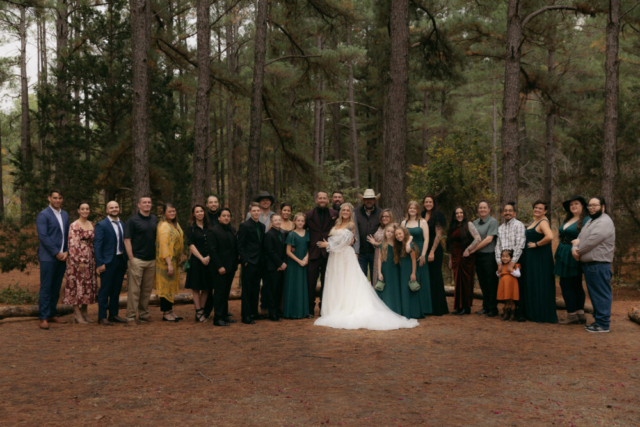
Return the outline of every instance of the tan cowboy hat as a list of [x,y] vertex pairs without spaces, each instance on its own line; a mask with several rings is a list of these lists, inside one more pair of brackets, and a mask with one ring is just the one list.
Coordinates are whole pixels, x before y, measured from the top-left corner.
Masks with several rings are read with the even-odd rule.
[[358,193],[358,198],[363,199],[361,200],[368,199],[376,199],[376,200],[380,198],[381,194],[379,193],[376,195],[373,189],[366,189],[363,195],[359,194]]

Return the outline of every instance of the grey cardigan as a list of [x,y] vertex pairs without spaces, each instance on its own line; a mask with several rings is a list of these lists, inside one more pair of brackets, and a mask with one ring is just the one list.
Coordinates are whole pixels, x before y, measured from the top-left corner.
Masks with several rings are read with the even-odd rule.
[[613,262],[615,243],[615,227],[611,218],[605,212],[601,216],[594,220],[590,219],[583,227],[578,237],[580,241],[577,251],[580,256],[580,262],[602,262],[609,263]]

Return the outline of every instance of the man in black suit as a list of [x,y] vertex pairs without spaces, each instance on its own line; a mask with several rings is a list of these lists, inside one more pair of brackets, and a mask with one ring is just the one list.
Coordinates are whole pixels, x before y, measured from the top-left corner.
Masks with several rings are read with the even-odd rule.
[[219,214],[219,224],[211,230],[213,237],[212,242],[211,261],[214,268],[214,290],[213,295],[214,317],[213,324],[216,326],[226,326],[237,321],[229,319],[228,301],[230,292],[239,261],[237,249],[237,241],[235,229],[230,225],[231,217],[231,211],[227,208],[221,208]]
[[264,244],[266,259],[266,270],[265,279],[263,287],[263,297],[266,303],[266,308],[269,313],[269,320],[274,321],[280,321],[280,305],[282,298],[285,276],[285,271],[287,267],[286,260],[286,248],[284,236],[280,228],[282,222],[282,218],[280,214],[274,214],[271,218],[271,227],[265,235]]
[[[219,217],[221,212],[220,205],[218,198],[214,195],[210,195],[207,199],[206,206],[207,210],[206,214],[208,218],[209,226],[212,230],[219,224]],[[212,313],[214,309],[214,299],[211,291],[209,291],[207,299],[203,308],[204,310],[202,317],[204,318],[204,321],[208,320]],[[215,281],[214,283],[214,289],[215,287]]]
[[264,266],[263,243],[266,230],[264,225],[259,221],[261,209],[259,203],[253,202],[250,207],[250,218],[241,224],[238,231],[238,252],[241,258],[242,268],[241,278],[242,282],[242,307],[241,312],[242,322],[246,324],[255,324],[254,319],[259,319],[258,308],[260,289],[260,280]]
[[329,233],[335,224],[338,215],[337,211],[328,208],[329,200],[328,193],[324,191],[319,191],[316,196],[316,207],[312,210],[305,213],[306,219],[306,226],[310,232],[309,255],[309,260],[307,272],[308,277],[309,309],[309,319],[314,317],[316,293],[316,287],[319,275],[321,279],[321,290],[320,305],[321,307],[322,293],[324,288],[325,272],[328,258],[328,254],[325,248],[321,248],[317,246],[318,242],[328,239]]

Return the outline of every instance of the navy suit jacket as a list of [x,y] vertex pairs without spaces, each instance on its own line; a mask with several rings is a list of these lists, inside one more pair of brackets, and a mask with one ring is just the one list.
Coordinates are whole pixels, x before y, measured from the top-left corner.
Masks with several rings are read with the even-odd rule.
[[[96,261],[96,267],[108,264],[113,261],[117,253],[117,236],[110,219],[107,217],[96,224],[95,229],[94,246],[94,250]],[[124,222],[119,221],[119,223],[122,228],[122,239],[124,239],[124,230],[125,226]]]
[[38,214],[36,220],[36,225],[39,239],[38,258],[40,262],[45,262],[57,260],[56,256],[59,252],[68,252],[69,222],[69,218],[67,212],[61,211],[64,233],[64,245],[61,251],[61,244],[63,241],[63,234],[59,222],[51,207],[47,207]]

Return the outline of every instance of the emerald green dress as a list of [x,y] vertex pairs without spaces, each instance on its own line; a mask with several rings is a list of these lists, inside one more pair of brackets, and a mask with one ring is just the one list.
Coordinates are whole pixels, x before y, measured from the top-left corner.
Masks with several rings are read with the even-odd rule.
[[[420,289],[418,292],[420,298],[421,306],[425,315],[429,315],[433,312],[432,307],[430,283],[429,264],[425,258],[424,266],[420,266],[419,258],[422,252],[423,246],[425,244],[423,231],[420,225],[420,219],[418,219],[418,227],[407,228],[413,239],[412,243],[413,243],[417,246],[416,261],[416,275],[418,283],[420,283]],[[403,221],[406,227],[407,221]],[[428,251],[425,257],[427,259]]]
[[[554,262],[551,243],[539,247],[529,248],[526,245],[520,260],[522,271],[521,283],[524,289],[520,296],[524,301],[526,317],[531,321],[549,323],[558,323],[556,308],[556,285],[554,273]],[[544,234],[536,231],[539,222],[532,228],[525,231],[526,243],[537,242],[544,238]]]
[[381,300],[393,311],[399,314],[402,314],[402,307],[400,291],[400,266],[394,263],[394,256],[393,249],[390,245],[387,249],[387,255],[386,260],[382,261],[381,266],[381,270],[384,280],[385,286],[383,291],[376,291]]
[[[283,309],[283,317],[289,319],[298,319],[307,317],[309,313],[308,293],[307,282],[307,267],[301,267],[297,262],[288,257],[285,278]],[[309,231],[305,231],[304,237],[299,236],[295,231],[290,231],[284,243],[292,246],[292,252],[298,259],[302,260],[308,253],[309,237]]]
[[[400,260],[400,285],[401,307],[401,314],[407,318],[411,319],[424,318],[424,311],[421,306],[420,291],[412,292],[409,285],[412,269],[412,262],[410,254],[408,254]],[[412,250],[417,253],[417,246],[412,243]],[[418,267],[416,264],[416,277],[417,275]]]
[[[582,271],[579,261],[575,260],[572,255],[572,241],[578,238],[577,221],[566,228],[564,228],[564,223],[559,230],[559,236],[560,242],[556,250],[555,257],[555,261],[554,274],[560,278],[569,277],[582,276]],[[584,219],[583,226],[591,218],[587,215]]]

